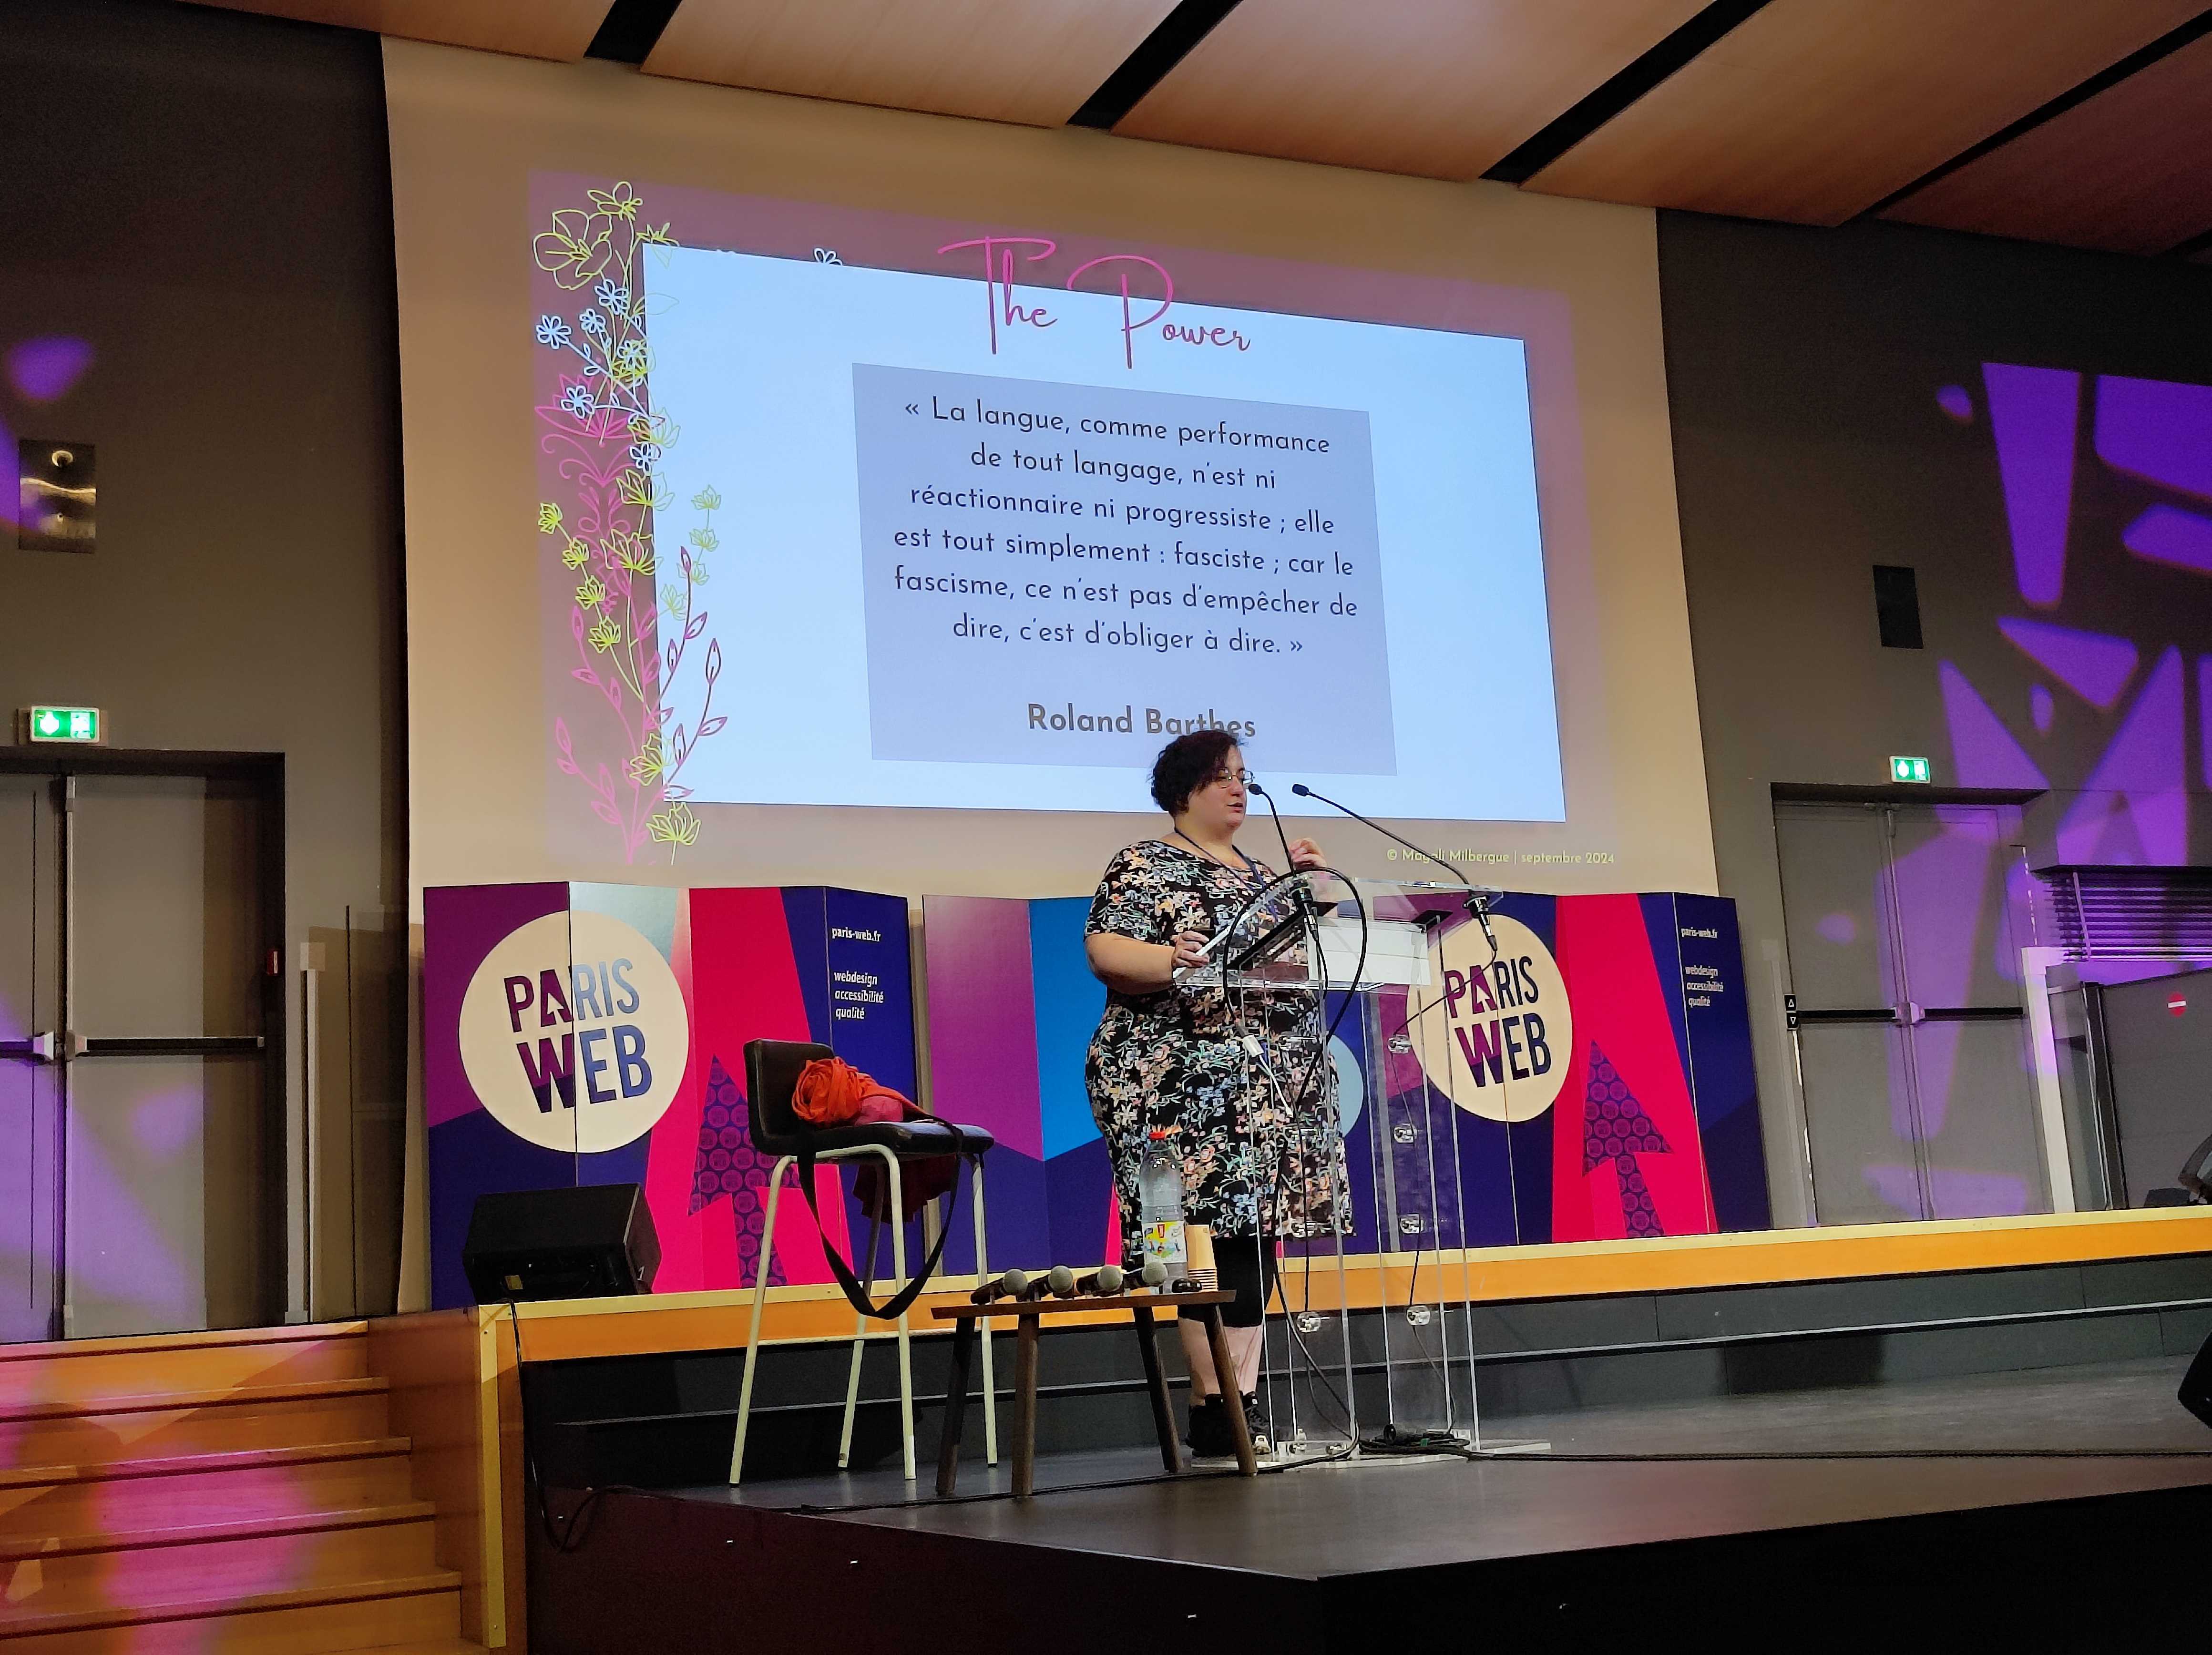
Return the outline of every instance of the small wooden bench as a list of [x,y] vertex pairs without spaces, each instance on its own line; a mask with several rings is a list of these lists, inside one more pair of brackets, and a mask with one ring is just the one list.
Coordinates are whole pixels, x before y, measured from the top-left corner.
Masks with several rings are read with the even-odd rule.
[[1225,1377],[1223,1393],[1240,1472],[1257,1476],[1257,1459],[1237,1389],[1219,1308],[1236,1296],[1227,1290],[1176,1293],[1139,1292],[1034,1300],[1000,1299],[987,1305],[955,1305],[934,1308],[934,1319],[957,1323],[936,1487],[940,1498],[953,1494],[967,1400],[969,1366],[979,1321],[1012,1319],[1018,1320],[1012,1461],[1013,1494],[1027,1497],[1033,1490],[1040,1324],[1047,1318],[1128,1310],[1137,1334],[1164,1465],[1170,1474],[1184,1470],[1182,1451],[1156,1343],[1155,1312],[1164,1308],[1198,1312],[1205,1326],[1216,1373]]

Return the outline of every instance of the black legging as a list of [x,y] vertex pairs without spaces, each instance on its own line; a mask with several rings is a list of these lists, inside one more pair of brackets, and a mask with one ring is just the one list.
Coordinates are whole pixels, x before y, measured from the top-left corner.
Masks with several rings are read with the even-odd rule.
[[1276,1244],[1273,1237],[1219,1237],[1214,1243],[1216,1275],[1219,1288],[1235,1292],[1236,1299],[1221,1308],[1224,1325],[1235,1327],[1256,1327],[1262,1324],[1266,1303],[1273,1288],[1277,1272]]

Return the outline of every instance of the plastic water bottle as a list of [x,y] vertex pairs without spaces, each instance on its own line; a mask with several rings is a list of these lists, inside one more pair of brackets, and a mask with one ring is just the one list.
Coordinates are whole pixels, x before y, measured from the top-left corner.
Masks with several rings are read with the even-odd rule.
[[1165,1129],[1154,1129],[1150,1134],[1149,1147],[1140,1168],[1139,1189],[1144,1259],[1163,1264],[1170,1280],[1188,1275],[1184,1221],[1182,1171]]

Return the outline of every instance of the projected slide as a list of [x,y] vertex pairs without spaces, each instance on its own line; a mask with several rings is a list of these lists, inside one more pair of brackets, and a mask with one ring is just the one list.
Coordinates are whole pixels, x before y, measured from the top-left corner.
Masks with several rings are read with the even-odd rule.
[[[659,464],[667,498],[720,497],[712,591],[721,666],[714,706],[730,723],[684,776],[698,801],[1102,810],[1143,809],[1150,758],[1173,733],[1215,725],[1237,732],[1255,771],[1295,779],[1353,779],[1366,805],[1396,817],[1559,821],[1565,811],[1524,348],[1515,339],[1200,305],[1094,292],[677,247],[652,265],[646,289],[653,410],[678,433]],[[676,705],[696,700],[698,661],[687,658],[667,686]]]
[[[1392,773],[1392,725],[1366,420],[1358,413],[859,366],[854,371],[874,757],[1129,767],[1158,749],[1169,718],[1212,718],[1256,736],[1264,710],[1273,762],[1328,772]],[[927,704],[900,688],[930,678],[947,655],[968,658]]]

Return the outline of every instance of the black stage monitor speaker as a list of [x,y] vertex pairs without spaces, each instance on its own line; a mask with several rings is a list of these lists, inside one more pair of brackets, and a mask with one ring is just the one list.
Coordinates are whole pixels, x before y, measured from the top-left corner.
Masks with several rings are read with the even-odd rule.
[[483,1195],[475,1203],[462,1255],[465,1276],[478,1303],[633,1294],[649,1292],[661,1256],[656,1233],[639,1185],[617,1184]]

